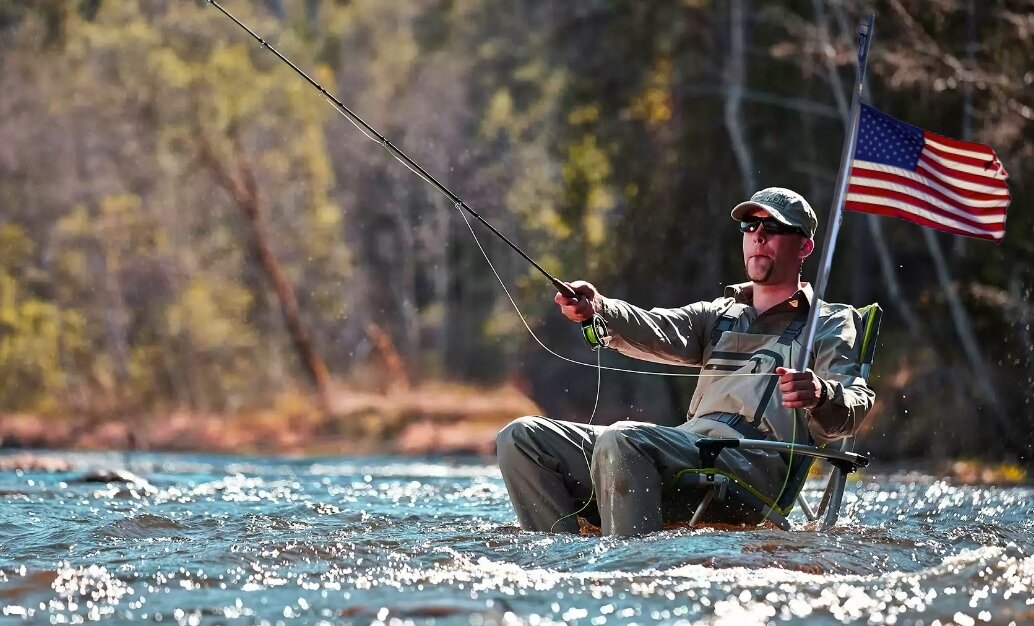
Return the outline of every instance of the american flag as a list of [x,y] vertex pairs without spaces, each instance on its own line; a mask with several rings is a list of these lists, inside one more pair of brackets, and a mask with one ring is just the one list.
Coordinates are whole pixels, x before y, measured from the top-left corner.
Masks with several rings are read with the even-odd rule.
[[946,232],[1001,242],[1005,233],[1006,210],[1011,199],[1005,180],[1008,175],[992,148],[985,145],[952,139],[909,125],[863,103],[858,132],[858,137],[844,209],[897,217]]

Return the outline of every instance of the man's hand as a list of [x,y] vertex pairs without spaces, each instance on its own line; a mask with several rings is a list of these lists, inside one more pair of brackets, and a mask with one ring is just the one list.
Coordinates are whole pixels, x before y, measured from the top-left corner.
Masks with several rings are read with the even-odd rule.
[[566,284],[579,296],[576,298],[569,298],[558,292],[554,300],[560,307],[563,314],[569,319],[576,322],[581,322],[591,318],[593,314],[600,311],[602,307],[602,297],[593,285],[584,281],[576,281]]
[[779,378],[783,406],[792,409],[809,409],[820,405],[823,384],[814,372],[810,369],[802,371],[779,367],[775,371]]

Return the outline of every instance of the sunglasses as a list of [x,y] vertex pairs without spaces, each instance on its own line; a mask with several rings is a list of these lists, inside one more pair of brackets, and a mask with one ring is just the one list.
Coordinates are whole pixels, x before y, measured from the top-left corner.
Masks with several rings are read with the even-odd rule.
[[804,236],[804,232],[800,228],[793,226],[789,226],[772,217],[750,217],[740,220],[740,231],[744,233],[753,233],[757,231],[759,227],[769,234],[796,234]]

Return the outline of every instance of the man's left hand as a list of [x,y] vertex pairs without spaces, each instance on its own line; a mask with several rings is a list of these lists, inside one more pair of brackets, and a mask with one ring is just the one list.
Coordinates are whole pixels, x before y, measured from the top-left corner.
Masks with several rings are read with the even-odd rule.
[[783,406],[792,409],[808,409],[816,407],[820,401],[822,384],[816,374],[810,369],[802,371],[779,367],[775,371],[779,378]]

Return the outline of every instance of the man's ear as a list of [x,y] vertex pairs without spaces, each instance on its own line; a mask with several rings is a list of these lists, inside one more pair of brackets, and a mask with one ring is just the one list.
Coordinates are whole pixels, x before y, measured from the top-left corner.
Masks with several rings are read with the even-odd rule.
[[800,258],[803,259],[808,257],[814,251],[815,247],[815,242],[813,238],[807,238],[802,241],[800,253]]

